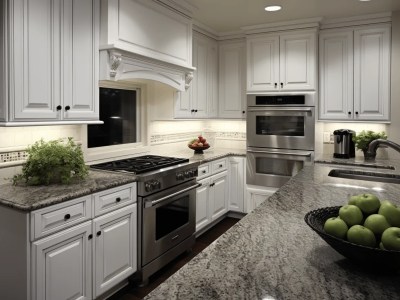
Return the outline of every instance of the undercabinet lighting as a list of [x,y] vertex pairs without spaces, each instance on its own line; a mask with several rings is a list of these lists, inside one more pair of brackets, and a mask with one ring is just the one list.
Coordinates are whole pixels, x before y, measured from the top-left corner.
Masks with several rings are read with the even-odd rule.
[[270,12],[277,11],[281,10],[282,8],[283,7],[276,5],[272,5],[274,6],[269,6],[265,7],[265,10]]

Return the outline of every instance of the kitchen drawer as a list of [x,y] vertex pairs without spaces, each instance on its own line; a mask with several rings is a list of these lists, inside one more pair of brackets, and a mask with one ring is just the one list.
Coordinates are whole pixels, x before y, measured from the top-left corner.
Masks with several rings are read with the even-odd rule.
[[200,179],[208,176],[212,174],[211,173],[210,171],[211,171],[210,165],[208,162],[207,164],[203,164],[198,167],[198,175],[197,179]]
[[136,183],[126,185],[107,190],[94,194],[94,216],[96,217],[102,215],[106,213],[122,207],[136,202]]
[[92,218],[92,202],[91,195],[83,197],[55,205],[31,212],[31,239],[32,241],[80,223],[88,220]]
[[226,158],[211,162],[212,170],[212,174],[214,174],[218,173],[227,169],[227,161],[228,160],[224,159]]

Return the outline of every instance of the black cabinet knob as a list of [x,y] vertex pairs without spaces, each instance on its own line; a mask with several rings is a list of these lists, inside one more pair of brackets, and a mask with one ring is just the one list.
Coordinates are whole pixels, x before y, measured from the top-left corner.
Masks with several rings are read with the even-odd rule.
[[88,240],[91,240],[93,237],[93,235],[91,234],[88,235]]
[[351,112],[349,110],[348,115],[351,115]]
[[192,114],[195,110],[193,109],[191,110]]
[[197,108],[195,111],[196,112],[198,112]]
[[71,215],[69,214],[67,214],[64,216],[64,220],[66,220],[70,219]]
[[116,199],[116,202],[120,202],[121,200],[120,196],[119,198],[118,196]]
[[274,84],[275,88],[277,88],[277,85],[279,84],[275,83]]
[[242,114],[245,114],[245,111],[243,109]]
[[281,88],[283,88],[283,83],[281,81],[280,86],[281,84]]
[[62,108],[61,104],[60,106],[59,104],[56,108],[57,111],[60,111]]
[[359,114],[357,110],[355,113],[357,116]]
[[99,231],[96,233],[98,237],[99,236],[101,235],[101,231]]
[[65,111],[69,111],[70,110],[70,106],[66,106],[65,109]]

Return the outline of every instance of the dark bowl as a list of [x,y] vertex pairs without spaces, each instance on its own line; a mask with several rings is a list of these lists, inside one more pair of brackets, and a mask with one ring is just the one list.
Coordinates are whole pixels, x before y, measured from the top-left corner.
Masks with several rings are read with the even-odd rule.
[[364,267],[369,268],[385,270],[391,270],[391,271],[400,269],[400,251],[383,250],[379,248],[373,248],[355,244],[328,234],[323,229],[325,221],[329,218],[338,216],[340,207],[339,205],[334,207],[330,207],[322,208],[308,212],[305,216],[305,222],[324,240],[334,249],[341,254],[355,263]]
[[211,147],[209,146],[211,145],[206,146],[198,147],[200,146],[196,147],[192,146],[193,145],[188,145],[189,148],[195,150],[195,153],[200,154],[204,153],[203,152],[203,150],[205,150]]

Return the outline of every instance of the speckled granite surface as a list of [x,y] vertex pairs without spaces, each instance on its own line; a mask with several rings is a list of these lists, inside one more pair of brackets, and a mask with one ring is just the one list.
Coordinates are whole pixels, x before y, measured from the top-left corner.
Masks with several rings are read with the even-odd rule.
[[[400,274],[379,274],[354,265],[324,242],[304,221],[304,216],[308,211],[327,206],[343,205],[351,195],[368,191],[377,194],[380,198],[392,200],[400,205],[400,187],[396,185],[327,177],[332,166],[318,163],[313,167],[307,167],[255,210],[249,214],[152,292],[144,299],[319,299],[400,299]],[[355,166],[341,167],[354,169]]]
[[32,186],[14,186],[10,183],[0,185],[0,204],[6,206],[25,211],[30,211],[76,198],[99,191],[136,181],[137,180],[136,176],[109,172],[97,171],[90,171],[88,179],[78,183],[67,185]]
[[[89,194],[106,189],[132,182],[137,181],[139,177],[132,175],[128,175],[124,173],[107,172],[92,170],[90,174],[89,178],[82,182],[76,184],[66,185],[54,185],[33,187],[31,186],[14,186],[8,181],[4,180],[0,186],[0,205],[6,206],[25,211],[30,211],[48,206]],[[189,161],[195,163],[204,163],[221,158],[234,155],[237,156],[245,156],[245,150],[219,149],[215,149],[207,151],[203,154],[194,154],[194,150],[188,149],[186,150],[181,150],[171,153],[162,153],[152,152],[148,154],[189,158]],[[0,169],[0,178],[11,178],[13,174],[5,169]]]

